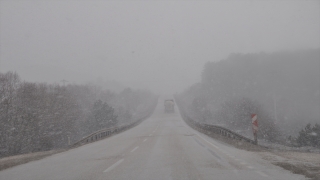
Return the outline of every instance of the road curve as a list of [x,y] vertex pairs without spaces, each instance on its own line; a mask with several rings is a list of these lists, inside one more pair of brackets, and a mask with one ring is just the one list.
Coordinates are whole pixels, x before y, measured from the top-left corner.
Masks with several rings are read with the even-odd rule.
[[237,149],[224,143],[215,140],[192,129],[185,124],[181,118],[178,111],[173,114],[167,114],[163,113],[163,105],[161,100],[153,115],[139,125],[131,129],[103,140],[89,144],[36,161],[31,162],[1,171],[0,172],[0,180],[112,180],[183,180],[187,179],[194,180],[210,180],[214,179],[221,180],[230,180],[234,179],[241,180],[295,180],[306,179],[302,176],[293,174],[260,158],[256,153]]

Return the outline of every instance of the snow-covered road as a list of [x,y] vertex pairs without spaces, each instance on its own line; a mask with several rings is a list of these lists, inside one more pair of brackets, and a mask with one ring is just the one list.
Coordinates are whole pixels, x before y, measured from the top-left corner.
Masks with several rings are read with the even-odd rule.
[[0,180],[86,180],[90,179],[101,180],[158,180],[185,179],[200,180],[205,179],[230,180],[234,179],[241,180],[292,180],[305,179],[304,176],[294,174],[270,163],[269,161],[262,159],[258,153],[237,149],[229,145],[213,139],[192,129],[185,124],[176,110],[176,114],[163,114],[163,104],[159,103],[153,115],[139,125],[129,130],[106,139],[77,148],[47,157],[43,159],[0,171]]

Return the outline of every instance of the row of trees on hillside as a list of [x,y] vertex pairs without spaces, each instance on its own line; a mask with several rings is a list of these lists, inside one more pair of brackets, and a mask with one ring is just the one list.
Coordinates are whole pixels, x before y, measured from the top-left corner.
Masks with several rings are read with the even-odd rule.
[[298,146],[311,146],[320,148],[320,125],[316,123],[313,127],[312,127],[310,123],[308,123],[305,128],[300,131],[298,136],[297,139],[289,139],[294,141],[293,142],[293,143],[297,143]]
[[22,81],[17,73],[9,72],[7,73],[0,73],[0,157],[18,154],[66,147],[70,143],[72,143],[91,133],[100,129],[115,126],[119,124],[131,123],[144,116],[151,111],[157,97],[151,93],[146,91],[126,89],[119,93],[115,93],[90,85],[70,85],[62,86],[58,84],[34,83]]
[[319,80],[320,74],[320,49],[289,52],[242,54],[231,54],[227,59],[216,62],[209,62],[205,64],[202,74],[202,78],[201,82],[195,84],[179,95],[189,107],[191,116],[200,121],[211,124],[219,124],[246,135],[251,134],[251,123],[250,114],[258,114],[259,126],[260,126],[259,137],[272,141],[279,141],[285,140],[285,136],[298,134],[300,128],[308,122],[315,123],[319,121],[320,113],[320,84]]

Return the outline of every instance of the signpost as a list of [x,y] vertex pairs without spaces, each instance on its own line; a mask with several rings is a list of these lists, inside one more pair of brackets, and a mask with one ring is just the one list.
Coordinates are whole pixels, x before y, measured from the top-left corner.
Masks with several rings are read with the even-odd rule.
[[255,144],[257,144],[257,139],[258,125],[257,115],[256,114],[252,114],[251,116],[252,122],[252,127],[254,138]]

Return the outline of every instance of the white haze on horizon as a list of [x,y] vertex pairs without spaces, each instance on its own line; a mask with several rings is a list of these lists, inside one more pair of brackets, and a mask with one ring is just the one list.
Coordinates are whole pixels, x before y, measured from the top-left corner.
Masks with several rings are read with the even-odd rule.
[[60,82],[65,79],[70,82],[83,83],[98,80],[119,82],[123,85],[138,88],[149,89],[157,93],[173,93],[181,91],[196,82],[200,81],[200,74],[206,61],[218,61],[225,58],[231,53],[275,52],[281,50],[294,50],[320,47],[320,1],[152,1],[7,1],[1,0],[0,5],[0,72],[15,71],[25,80],[39,82]]

